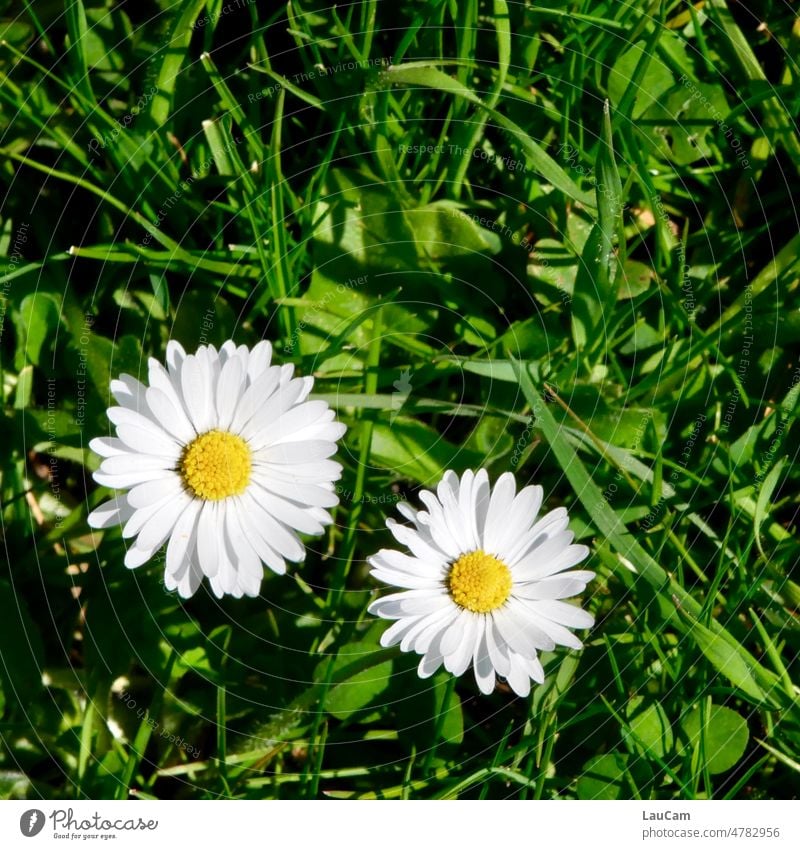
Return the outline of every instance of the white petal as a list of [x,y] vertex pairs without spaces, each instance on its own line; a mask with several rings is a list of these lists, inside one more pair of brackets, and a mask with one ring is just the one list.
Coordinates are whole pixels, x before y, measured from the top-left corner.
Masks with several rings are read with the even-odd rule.
[[512,650],[524,655],[529,654],[535,649],[549,651],[555,647],[555,642],[539,624],[537,620],[522,602],[511,597],[504,606],[493,613],[494,621],[504,641]]
[[279,384],[277,388],[255,411],[252,416],[239,432],[242,437],[251,442],[257,433],[268,423],[280,417],[297,402],[304,387],[303,381],[298,379],[291,381],[284,386]]
[[158,480],[166,480],[175,476],[175,472],[168,470],[146,470],[131,472],[127,474],[107,475],[99,470],[93,473],[93,478],[98,484],[115,489],[126,489],[147,482]]
[[438,593],[427,590],[409,590],[399,593],[390,595],[372,602],[369,608],[369,612],[382,618],[396,618],[404,616],[421,616],[435,611],[452,604],[448,596],[443,591]]
[[442,654],[446,657],[456,651],[459,645],[463,645],[465,635],[470,623],[475,615],[465,609],[459,609],[457,615],[443,634],[441,638],[440,647]]
[[487,644],[486,633],[491,628],[487,626],[481,632],[474,651],[473,665],[476,682],[480,691],[487,696],[493,692],[495,685],[495,669],[490,656]]
[[238,513],[231,505],[227,505],[225,512],[225,527],[226,535],[236,556],[236,564],[239,581],[248,595],[258,595],[263,573],[263,569],[260,558],[254,549],[239,520]]
[[529,602],[530,607],[539,615],[545,617],[550,620],[569,627],[583,629],[593,627],[595,618],[588,612],[576,606],[563,601],[551,600],[543,600],[541,601]]
[[445,575],[443,568],[440,564],[430,563],[391,549],[382,549],[376,554],[368,558],[368,562],[375,567],[387,571],[400,572],[423,578],[441,578]]
[[423,656],[418,666],[418,677],[425,679],[433,675],[443,663],[444,659],[442,655],[434,652],[430,652]]
[[216,404],[217,420],[217,426],[223,430],[227,430],[232,422],[238,402],[242,393],[245,378],[244,369],[241,359],[234,357],[226,362],[221,370],[217,388]]
[[431,542],[426,541],[417,530],[406,525],[402,525],[391,519],[387,519],[386,524],[392,534],[399,543],[406,545],[417,558],[430,564],[442,567],[449,561],[447,555]]
[[594,573],[584,571],[580,572],[570,572],[514,586],[513,593],[517,597],[534,600],[571,598],[580,594],[585,590],[587,582],[594,578]]
[[402,651],[406,652],[413,650],[420,654],[425,654],[436,634],[445,630],[457,615],[457,609],[453,606],[443,608],[431,614],[424,615],[410,621],[415,622],[415,626],[403,636],[400,646]]
[[487,514],[483,538],[483,550],[490,554],[499,555],[499,545],[505,534],[505,526],[513,503],[516,487],[514,476],[509,471],[500,476],[493,488]]
[[244,392],[238,402],[230,427],[232,432],[239,434],[275,391],[279,385],[280,367],[272,367],[267,369],[256,378]]
[[253,498],[270,514],[280,521],[297,531],[309,534],[318,535],[324,532],[323,526],[310,512],[307,508],[300,507],[289,501],[273,494],[255,484],[250,491]]
[[176,377],[180,375],[180,368],[186,356],[185,350],[181,344],[174,340],[170,340],[167,345],[166,352],[166,358],[170,374]]
[[416,576],[406,573],[394,570],[383,570],[375,567],[370,573],[375,579],[394,586],[410,589],[419,589],[424,588],[435,589],[442,584],[437,578]]
[[445,668],[456,676],[462,676],[469,666],[474,654],[477,641],[481,638],[484,631],[484,619],[481,615],[473,615],[466,618],[462,639],[456,649],[448,655],[445,655]]
[[336,453],[337,448],[336,443],[317,440],[316,441],[294,442],[284,442],[258,450],[258,459],[267,463],[292,466],[299,463],[316,461],[326,459]]
[[272,346],[270,342],[266,340],[262,340],[253,347],[249,354],[247,365],[247,374],[248,378],[251,383],[255,382],[266,370],[270,366],[272,353]]
[[155,426],[148,428],[141,428],[128,424],[119,424],[117,428],[117,433],[120,439],[130,451],[155,455],[160,455],[170,460],[174,463],[180,458],[181,447],[165,430],[156,430]]
[[203,505],[197,524],[197,547],[198,561],[203,574],[209,577],[215,577],[219,569],[219,550],[218,539],[222,532],[219,520],[218,507],[217,502],[206,501]]
[[548,540],[542,545],[534,549],[520,561],[512,567],[512,576],[515,582],[523,582],[540,580],[567,570],[581,562],[589,555],[590,551],[586,545],[571,545],[572,531],[564,531]]
[[501,559],[509,561],[515,553],[515,547],[521,537],[534,524],[543,500],[543,491],[541,486],[529,486],[524,488],[517,494],[505,519],[504,525],[496,535],[495,544],[497,552]]
[[130,475],[139,472],[168,471],[172,470],[172,461],[164,457],[137,453],[125,453],[108,457],[100,464],[99,471],[105,475]]
[[200,351],[197,355],[188,355],[183,361],[180,374],[182,399],[193,427],[199,433],[203,433],[213,428],[213,406],[211,396],[211,375],[207,365],[198,358]]
[[507,678],[508,683],[512,690],[519,696],[524,698],[529,695],[531,687],[531,679],[523,659],[520,655],[512,652],[510,656],[510,669]]
[[339,503],[338,496],[330,490],[301,480],[288,480],[282,479],[269,471],[254,468],[252,472],[252,480],[264,489],[276,495],[306,506],[316,506],[329,508],[335,506]]
[[182,490],[182,483],[178,475],[171,472],[168,477],[153,479],[134,486],[129,492],[127,498],[133,508],[146,508],[170,496],[177,496]]
[[249,490],[239,497],[249,514],[263,531],[263,535],[269,542],[271,547],[288,560],[295,562],[301,562],[305,557],[305,549],[294,533],[283,524],[271,516],[253,497]]
[[486,519],[488,512],[490,502],[491,490],[488,475],[485,469],[481,469],[476,473],[473,485],[473,490],[472,497],[475,507],[475,520],[478,539],[482,546],[485,531]]
[[489,656],[492,663],[498,674],[506,676],[510,669],[509,650],[492,615],[490,616],[486,626],[485,632],[486,644]]
[[147,389],[146,396],[148,405],[152,414],[162,427],[181,444],[186,445],[194,439],[196,434],[186,414],[182,404],[178,404],[177,395],[174,399],[157,387],[151,386]]
[[96,529],[103,529],[125,523],[133,514],[133,508],[129,505],[124,497],[114,497],[100,505],[88,515],[87,522],[90,527]]
[[89,443],[89,448],[95,453],[105,458],[127,453],[129,453],[120,439],[113,437],[103,437],[99,438],[93,438]]
[[132,546],[127,549],[124,559],[124,565],[129,569],[134,569],[139,567],[152,558],[157,548],[146,549],[140,548],[136,542]]
[[455,604],[450,604],[437,611],[424,617],[425,626],[416,637],[413,648],[418,653],[423,654],[428,652],[436,640],[438,645],[449,625],[458,617],[460,610]]
[[147,410],[145,399],[145,388],[142,383],[130,375],[122,373],[118,379],[111,380],[110,385],[110,390],[117,403],[126,408],[146,414]]
[[191,499],[187,494],[181,492],[175,497],[167,500],[162,507],[143,527],[137,536],[137,545],[143,548],[151,548],[156,549],[161,547],[173,529],[178,518],[188,505]]
[[174,575],[178,573],[182,566],[188,566],[188,554],[193,550],[196,533],[197,520],[201,509],[202,501],[193,498],[185,507],[182,514],[177,518],[167,546],[166,555],[166,565],[165,569],[167,575]]
[[239,517],[245,530],[249,535],[250,542],[261,560],[276,574],[285,574],[287,570],[286,562],[273,548],[264,537],[263,533],[256,514],[251,515],[251,513],[239,498],[238,502],[239,508]]

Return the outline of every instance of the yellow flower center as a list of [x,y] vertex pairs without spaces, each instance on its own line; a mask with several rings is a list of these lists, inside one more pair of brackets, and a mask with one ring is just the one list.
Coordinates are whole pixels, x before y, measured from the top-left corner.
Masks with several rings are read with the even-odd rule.
[[496,609],[503,605],[509,597],[512,586],[511,572],[506,564],[481,550],[477,550],[463,555],[451,566],[447,580],[450,596],[457,605],[476,613],[487,613]]
[[242,438],[231,433],[217,430],[211,430],[199,436],[185,447],[180,462],[180,472],[187,487],[195,496],[207,500],[219,500],[242,493],[249,483],[252,463],[250,449]]

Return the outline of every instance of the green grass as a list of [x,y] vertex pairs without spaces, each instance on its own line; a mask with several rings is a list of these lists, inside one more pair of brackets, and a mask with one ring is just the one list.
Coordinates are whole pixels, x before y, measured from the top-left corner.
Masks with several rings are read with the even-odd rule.
[[[199,0],[47,3],[0,3],[0,305],[2,559],[0,563],[0,795],[11,798],[784,798],[796,796],[800,759],[798,538],[797,410],[800,391],[800,232],[794,192],[800,167],[798,25],[786,3],[672,2],[425,2],[275,5]],[[345,466],[333,527],[288,577],[267,576],[259,600],[216,600],[204,589],[186,603],[162,589],[163,557],[129,573],[119,531],[90,535],[86,513],[106,496],[90,479],[98,462],[87,442],[108,430],[109,380],[123,371],[137,375],[176,338],[189,348],[230,338],[249,345],[269,337],[279,360],[295,363],[349,426],[338,458]],[[390,541],[383,520],[449,469],[479,468],[543,485],[548,507],[566,505],[598,575],[583,601],[597,617],[583,651],[544,655],[547,681],[523,701],[503,686],[482,698],[470,676],[417,679],[415,657],[378,648],[383,627],[364,612],[377,591],[364,558]]]

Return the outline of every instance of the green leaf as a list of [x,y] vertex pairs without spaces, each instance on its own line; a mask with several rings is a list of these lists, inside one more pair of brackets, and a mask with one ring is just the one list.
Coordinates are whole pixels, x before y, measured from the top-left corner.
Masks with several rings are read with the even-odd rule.
[[690,86],[677,85],[643,115],[647,122],[642,133],[652,141],[655,154],[678,165],[686,165],[713,154],[706,138],[728,117],[730,110],[721,86],[692,82]]
[[582,773],[578,778],[576,791],[579,799],[584,800],[612,800],[631,797],[632,793],[626,777],[630,759],[628,755],[613,752],[593,757],[584,765]]
[[624,728],[622,733],[624,738],[630,739],[637,748],[643,749],[646,754],[654,755],[661,759],[665,759],[671,751],[674,744],[674,738],[671,725],[664,709],[659,701],[647,702],[643,696],[637,696],[630,700],[626,708],[625,715],[628,722],[629,730]]
[[[648,44],[643,40],[633,45],[627,50],[621,53],[614,63],[609,74],[607,89],[609,98],[615,107],[619,108],[628,89],[633,85],[636,103],[632,117],[639,115],[659,102],[661,96],[676,84],[674,75],[661,58],[648,52]],[[643,77],[640,84],[636,78],[637,65],[649,59],[649,64],[643,70]]]
[[724,706],[711,704],[706,712],[705,723],[702,723],[700,707],[696,707],[681,721],[681,727],[691,747],[700,752],[711,774],[723,773],[733,767],[741,758],[745,751],[749,737],[749,733],[746,721],[736,712]]
[[[434,710],[432,716],[435,718],[444,710],[443,720],[440,729],[440,741],[446,744],[459,744],[463,741],[464,729],[463,711],[461,701],[454,688],[448,686],[449,673],[440,673],[433,677],[434,697]],[[451,696],[445,705],[443,700],[449,688]]]
[[34,32],[32,27],[26,23],[14,20],[4,19],[0,21],[0,41],[6,41],[18,47],[23,47],[33,38]]
[[762,524],[767,518],[769,514],[770,501],[780,478],[787,458],[785,456],[780,458],[773,468],[764,479],[759,489],[754,516],[754,529],[758,548],[764,558],[769,559],[763,550],[760,532]]
[[155,84],[157,92],[150,105],[150,118],[155,126],[160,127],[167,123],[171,109],[176,82],[182,65],[187,58],[189,45],[194,32],[193,25],[196,19],[206,4],[206,0],[185,0],[178,7],[174,25],[169,39],[162,47],[163,58]]
[[17,369],[21,371],[28,362],[39,367],[43,349],[48,341],[52,342],[59,322],[60,307],[56,297],[48,293],[34,293],[27,296],[21,301],[17,326],[19,335],[15,363]]
[[399,415],[391,424],[376,421],[373,431],[370,455],[371,461],[393,471],[399,476],[409,478],[425,485],[435,483],[448,468],[478,468],[483,460],[482,456],[445,440],[437,431],[425,424]]
[[774,700],[770,696],[759,684],[753,672],[753,667],[742,654],[743,650],[739,651],[717,633],[713,632],[698,621],[692,623],[690,633],[700,649],[713,666],[735,686],[756,701],[761,703],[772,704]]
[[[387,660],[377,652],[375,643],[354,642],[341,648],[333,665],[333,675],[351,666],[354,661],[359,660],[369,653],[375,654],[375,664],[363,669],[332,687],[327,693],[324,704],[325,710],[334,717],[343,720],[372,703],[376,697],[388,688],[393,669],[392,659]],[[323,662],[318,669],[324,670],[327,662]]]
[[617,300],[629,300],[637,297],[649,289],[654,278],[654,273],[652,267],[643,263],[633,260],[628,260],[622,265],[617,294]]

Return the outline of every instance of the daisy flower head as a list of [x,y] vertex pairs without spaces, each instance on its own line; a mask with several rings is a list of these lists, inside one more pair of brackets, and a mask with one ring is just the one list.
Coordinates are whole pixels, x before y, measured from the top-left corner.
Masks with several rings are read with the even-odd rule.
[[124,538],[135,538],[125,554],[125,566],[135,568],[150,560],[166,542],[165,586],[188,599],[206,576],[215,595],[258,596],[265,564],[279,575],[286,571],[286,561],[302,562],[306,550],[297,533],[321,534],[331,519],[328,509],[339,503],[332,484],[340,477],[342,466],[331,459],[345,430],[325,401],[307,399],[313,384],[312,377],[295,377],[293,364],[273,365],[271,344],[264,340],[251,349],[227,340],[218,351],[213,345],[202,346],[193,354],[187,354],[177,341],[167,344],[167,368],[151,357],[147,386],[125,373],[111,383],[110,389],[118,405],[106,411],[117,432],[115,437],[93,439],[89,446],[104,459],[93,476],[96,482],[119,492],[88,515],[89,526],[99,529],[121,524]]
[[491,488],[486,470],[466,471],[460,478],[452,471],[446,471],[435,492],[422,491],[419,497],[426,509],[417,511],[403,502],[397,507],[412,526],[386,520],[391,533],[410,553],[385,548],[369,558],[373,577],[403,590],[373,601],[368,612],[394,622],[381,637],[382,646],[400,645],[402,651],[422,654],[417,673],[426,679],[442,665],[453,675],[460,676],[472,665],[479,689],[486,695],[494,690],[496,674],[503,677],[518,696],[528,696],[532,680],[542,684],[544,673],[537,652],[551,650],[557,645],[578,649],[583,645],[569,628],[588,628],[595,622],[589,613],[562,600],[579,595],[594,576],[592,571],[568,571],[588,556],[588,546],[573,544],[566,508],[559,507],[538,518],[544,495],[541,486],[526,486],[517,493],[514,474],[504,473]]

